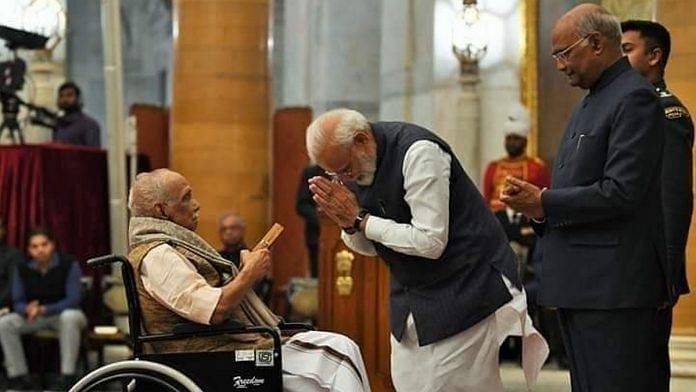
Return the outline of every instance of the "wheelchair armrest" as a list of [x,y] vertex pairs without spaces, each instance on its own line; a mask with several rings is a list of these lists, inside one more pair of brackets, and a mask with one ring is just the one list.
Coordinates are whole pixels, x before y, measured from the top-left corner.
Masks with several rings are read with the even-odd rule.
[[228,320],[227,322],[217,325],[207,325],[195,323],[183,323],[175,325],[172,331],[173,335],[188,334],[192,334],[204,332],[211,332],[226,333],[234,331],[235,332],[239,331],[241,332],[245,330],[246,326],[234,320]]
[[187,338],[193,338],[213,336],[227,334],[263,334],[270,335],[274,343],[274,347],[279,348],[281,345],[280,335],[276,329],[268,326],[244,326],[234,321],[223,324],[211,326],[193,323],[180,324],[176,325],[171,333],[141,336],[136,339],[141,343],[147,343],[177,340]]
[[110,254],[110,255],[101,256],[89,259],[86,263],[88,267],[92,268],[99,267],[111,264],[117,262],[128,263],[128,259],[123,256]]
[[281,321],[281,322],[278,326],[281,331],[313,331],[317,329],[313,326],[314,325],[303,323],[287,323],[283,321]]

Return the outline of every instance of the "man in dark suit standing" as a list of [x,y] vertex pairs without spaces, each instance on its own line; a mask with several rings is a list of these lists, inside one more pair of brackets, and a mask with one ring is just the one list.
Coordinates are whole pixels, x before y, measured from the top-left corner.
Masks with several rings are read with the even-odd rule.
[[686,272],[686,248],[693,207],[692,180],[692,150],[694,139],[694,126],[689,112],[677,97],[668,90],[664,78],[664,74],[671,48],[670,34],[666,28],[658,23],[650,21],[631,20],[622,23],[622,48],[633,68],[652,83],[659,97],[666,121],[665,138],[662,165],[662,193],[667,245],[667,253],[673,281],[676,286],[676,295],[689,294],[689,289]]
[[323,175],[323,171],[318,165],[308,165],[302,172],[301,178],[296,197],[296,211],[303,219],[305,223],[305,244],[309,255],[310,263],[310,276],[313,278],[318,278],[318,253],[320,229],[319,220],[316,204],[313,199],[313,195],[309,188],[308,182],[310,178]]
[[536,221],[535,229],[543,237],[544,256],[539,299],[542,305],[557,307],[571,367],[572,388],[574,392],[601,391],[667,391],[669,387],[669,359],[667,345],[662,333],[670,302],[676,293],[667,263],[661,200],[661,168],[665,121],[663,112],[653,86],[631,67],[621,51],[621,28],[615,17],[598,5],[584,4],[571,10],[558,21],[552,32],[553,55],[557,69],[566,75],[570,84],[589,91],[574,111],[560,144],[553,170],[551,189],[543,189],[514,178],[509,178],[501,200]]

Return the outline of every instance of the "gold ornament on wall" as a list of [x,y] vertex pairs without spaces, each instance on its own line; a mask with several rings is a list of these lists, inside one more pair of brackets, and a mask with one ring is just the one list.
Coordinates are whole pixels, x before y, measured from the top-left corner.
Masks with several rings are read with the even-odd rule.
[[352,267],[355,256],[350,252],[346,250],[343,250],[335,254],[336,270],[337,277],[336,280],[336,288],[339,296],[349,296],[352,292],[353,284],[354,282],[352,276]]

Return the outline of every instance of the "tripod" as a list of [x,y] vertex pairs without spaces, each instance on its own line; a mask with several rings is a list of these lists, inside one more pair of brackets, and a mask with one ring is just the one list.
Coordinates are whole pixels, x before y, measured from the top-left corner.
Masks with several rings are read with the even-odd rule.
[[0,125],[0,138],[6,128],[14,144],[24,144],[24,139],[22,131],[17,120],[19,111],[20,101],[16,95],[12,94],[2,93],[0,96],[0,103],[2,107],[3,122]]

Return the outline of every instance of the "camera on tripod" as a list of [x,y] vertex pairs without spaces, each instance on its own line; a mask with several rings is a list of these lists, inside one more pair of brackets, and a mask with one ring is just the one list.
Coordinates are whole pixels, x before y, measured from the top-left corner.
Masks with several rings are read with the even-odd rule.
[[21,106],[25,106],[29,111],[30,121],[35,124],[51,128],[55,128],[57,116],[49,110],[42,107],[25,102],[16,94],[24,88],[24,79],[26,72],[26,63],[18,57],[16,51],[20,49],[37,50],[45,48],[48,37],[41,35],[0,25],[0,39],[5,40],[7,48],[13,52],[13,59],[8,61],[0,62],[0,104],[2,111],[3,120],[0,126],[0,138],[6,129],[14,143],[24,144],[24,139],[18,120],[19,111]]

